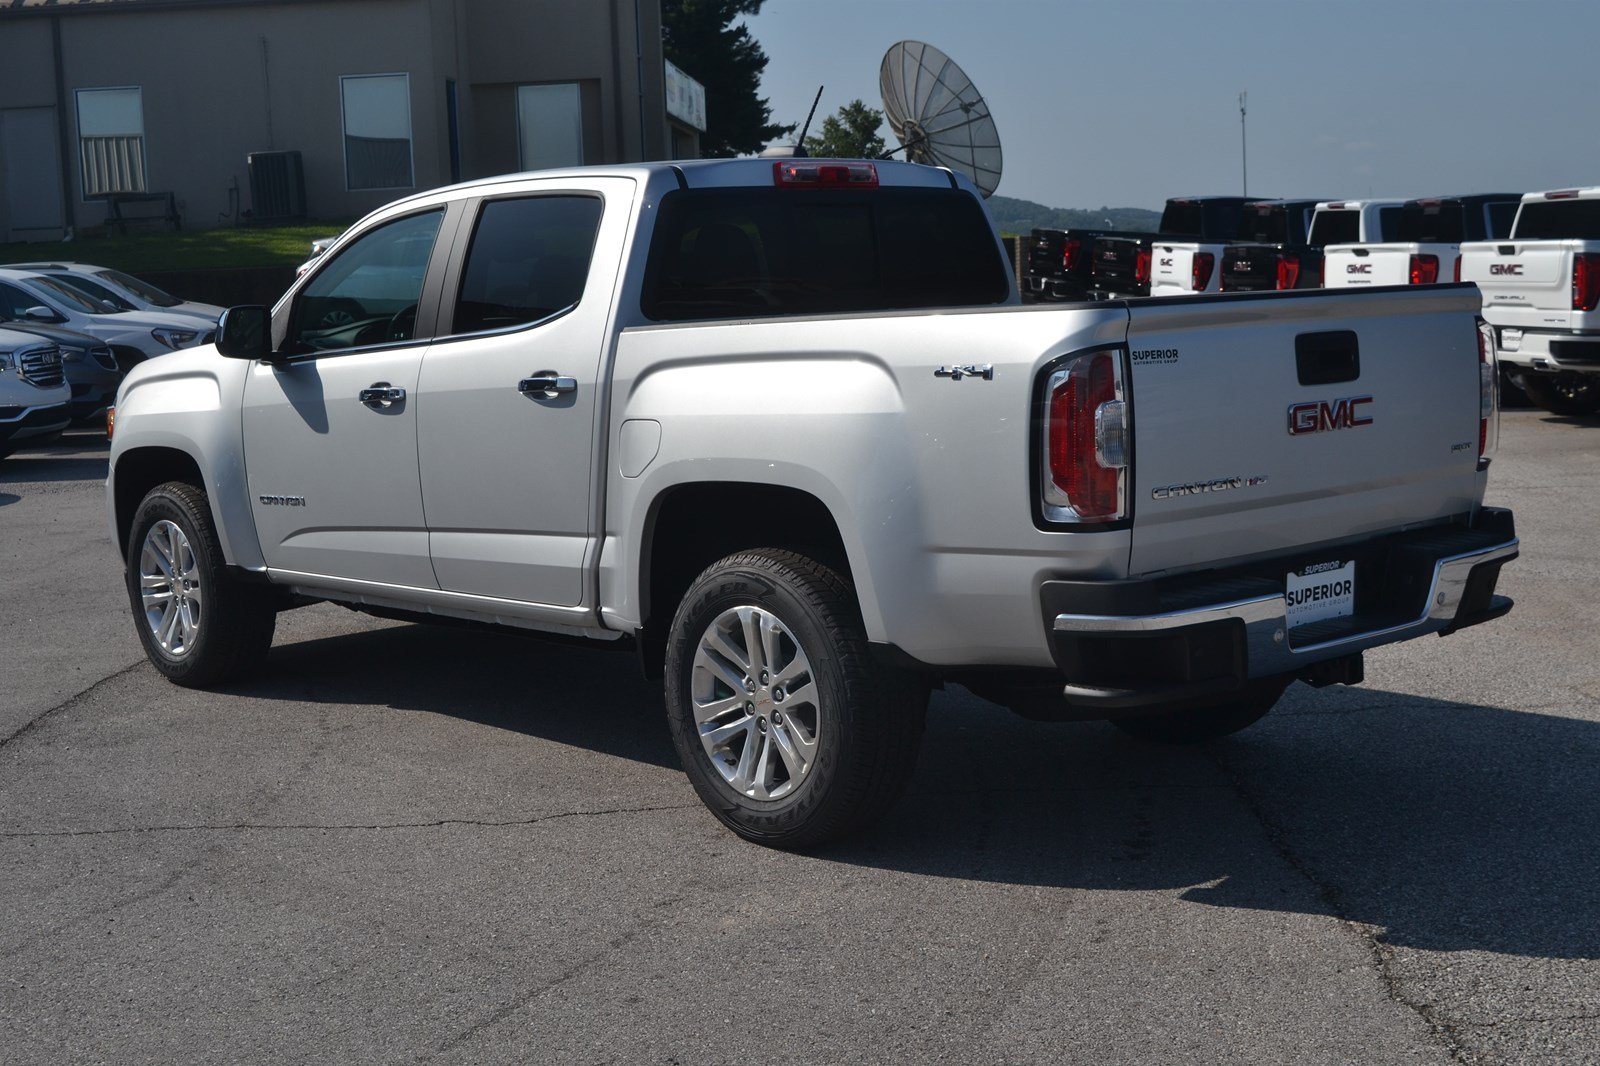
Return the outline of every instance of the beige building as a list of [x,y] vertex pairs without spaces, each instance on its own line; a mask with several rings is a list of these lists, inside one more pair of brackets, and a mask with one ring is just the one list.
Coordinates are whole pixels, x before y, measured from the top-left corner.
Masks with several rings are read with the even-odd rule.
[[662,55],[659,0],[0,0],[0,240],[55,239],[65,230],[105,223],[109,211],[145,218],[175,208],[187,228],[291,217],[349,219],[409,192],[496,173],[545,167],[695,156],[704,119],[704,94],[689,72],[668,71]]

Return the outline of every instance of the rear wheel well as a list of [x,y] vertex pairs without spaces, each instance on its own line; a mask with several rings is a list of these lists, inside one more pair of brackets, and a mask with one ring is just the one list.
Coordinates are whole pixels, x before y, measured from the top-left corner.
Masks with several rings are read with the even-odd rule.
[[647,535],[647,547],[641,559],[642,612],[641,657],[648,676],[660,676],[667,632],[681,599],[693,580],[713,562],[742,550],[761,547],[788,548],[827,564],[850,581],[851,573],[839,526],[825,504],[817,497],[796,488],[749,483],[726,482],[683,485],[668,491],[659,501]]
[[156,486],[169,481],[183,482],[205,491],[205,485],[199,465],[190,455],[177,449],[162,447],[145,447],[131,450],[118,458],[115,470],[115,517],[119,551],[126,558],[128,537],[134,514],[146,494]]

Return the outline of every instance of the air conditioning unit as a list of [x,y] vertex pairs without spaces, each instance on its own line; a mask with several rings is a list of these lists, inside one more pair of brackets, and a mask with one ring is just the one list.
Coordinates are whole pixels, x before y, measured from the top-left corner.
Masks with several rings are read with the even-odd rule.
[[253,217],[257,221],[269,221],[305,218],[306,214],[305,186],[301,151],[292,150],[248,153],[247,160]]

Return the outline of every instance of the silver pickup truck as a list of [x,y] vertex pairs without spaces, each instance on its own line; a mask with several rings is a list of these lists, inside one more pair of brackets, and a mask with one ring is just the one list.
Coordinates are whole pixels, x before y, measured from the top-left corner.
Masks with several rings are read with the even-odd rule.
[[1357,683],[1364,649],[1493,620],[1511,607],[1494,589],[1500,567],[1518,551],[1510,513],[1480,506],[1496,432],[1493,354],[1470,285],[1342,293],[1313,291],[1023,308],[994,228],[972,186],[944,170],[891,162],[741,160],[576,169],[483,180],[394,202],[350,229],[273,308],[230,309],[214,345],[141,364],[121,389],[107,498],[137,631],[155,668],[180,685],[214,685],[267,657],[277,610],[324,600],[389,617],[467,620],[631,647],[663,685],[672,733],[691,783],[718,818],[748,840],[795,848],[833,837],[893,802],[912,770],[930,688],[954,682],[1030,717],[1110,720],[1139,739],[1189,743],[1237,731],[1267,712],[1290,682]]

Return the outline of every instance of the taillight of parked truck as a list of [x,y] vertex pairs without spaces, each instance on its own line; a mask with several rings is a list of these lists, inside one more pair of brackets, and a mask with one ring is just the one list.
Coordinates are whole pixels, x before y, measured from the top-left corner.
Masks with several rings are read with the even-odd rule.
[[1192,290],[1198,292],[1205,292],[1208,286],[1213,272],[1215,259],[1213,253],[1199,252],[1194,254],[1192,262]]
[[1581,253],[1574,256],[1572,280],[1572,310],[1583,312],[1594,311],[1600,300],[1600,254],[1590,253]]
[[1082,247],[1081,239],[1076,238],[1068,238],[1063,241],[1062,260],[1062,267],[1064,271],[1071,272],[1078,263]]
[[1125,482],[1128,454],[1128,423],[1119,352],[1106,350],[1077,358],[1051,375],[1045,389],[1046,419],[1044,437],[1043,501],[1046,518],[1061,522],[1105,522],[1123,518]]
[[1430,285],[1436,283],[1438,276],[1439,264],[1437,256],[1430,254],[1412,254],[1410,258],[1409,273],[1409,283],[1413,285]]
[[1276,267],[1275,288],[1279,290],[1287,290],[1296,288],[1299,279],[1300,269],[1300,261],[1298,255],[1280,254],[1277,259]]
[[1499,376],[1494,340],[1494,330],[1484,319],[1476,319],[1480,362],[1480,406],[1479,463],[1480,469],[1488,462],[1496,449],[1498,440]]
[[1458,254],[1454,258],[1453,277],[1454,282],[1461,283],[1462,265],[1462,257]]
[[1139,249],[1136,255],[1135,268],[1135,285],[1149,285],[1151,278],[1152,252],[1148,249]]

